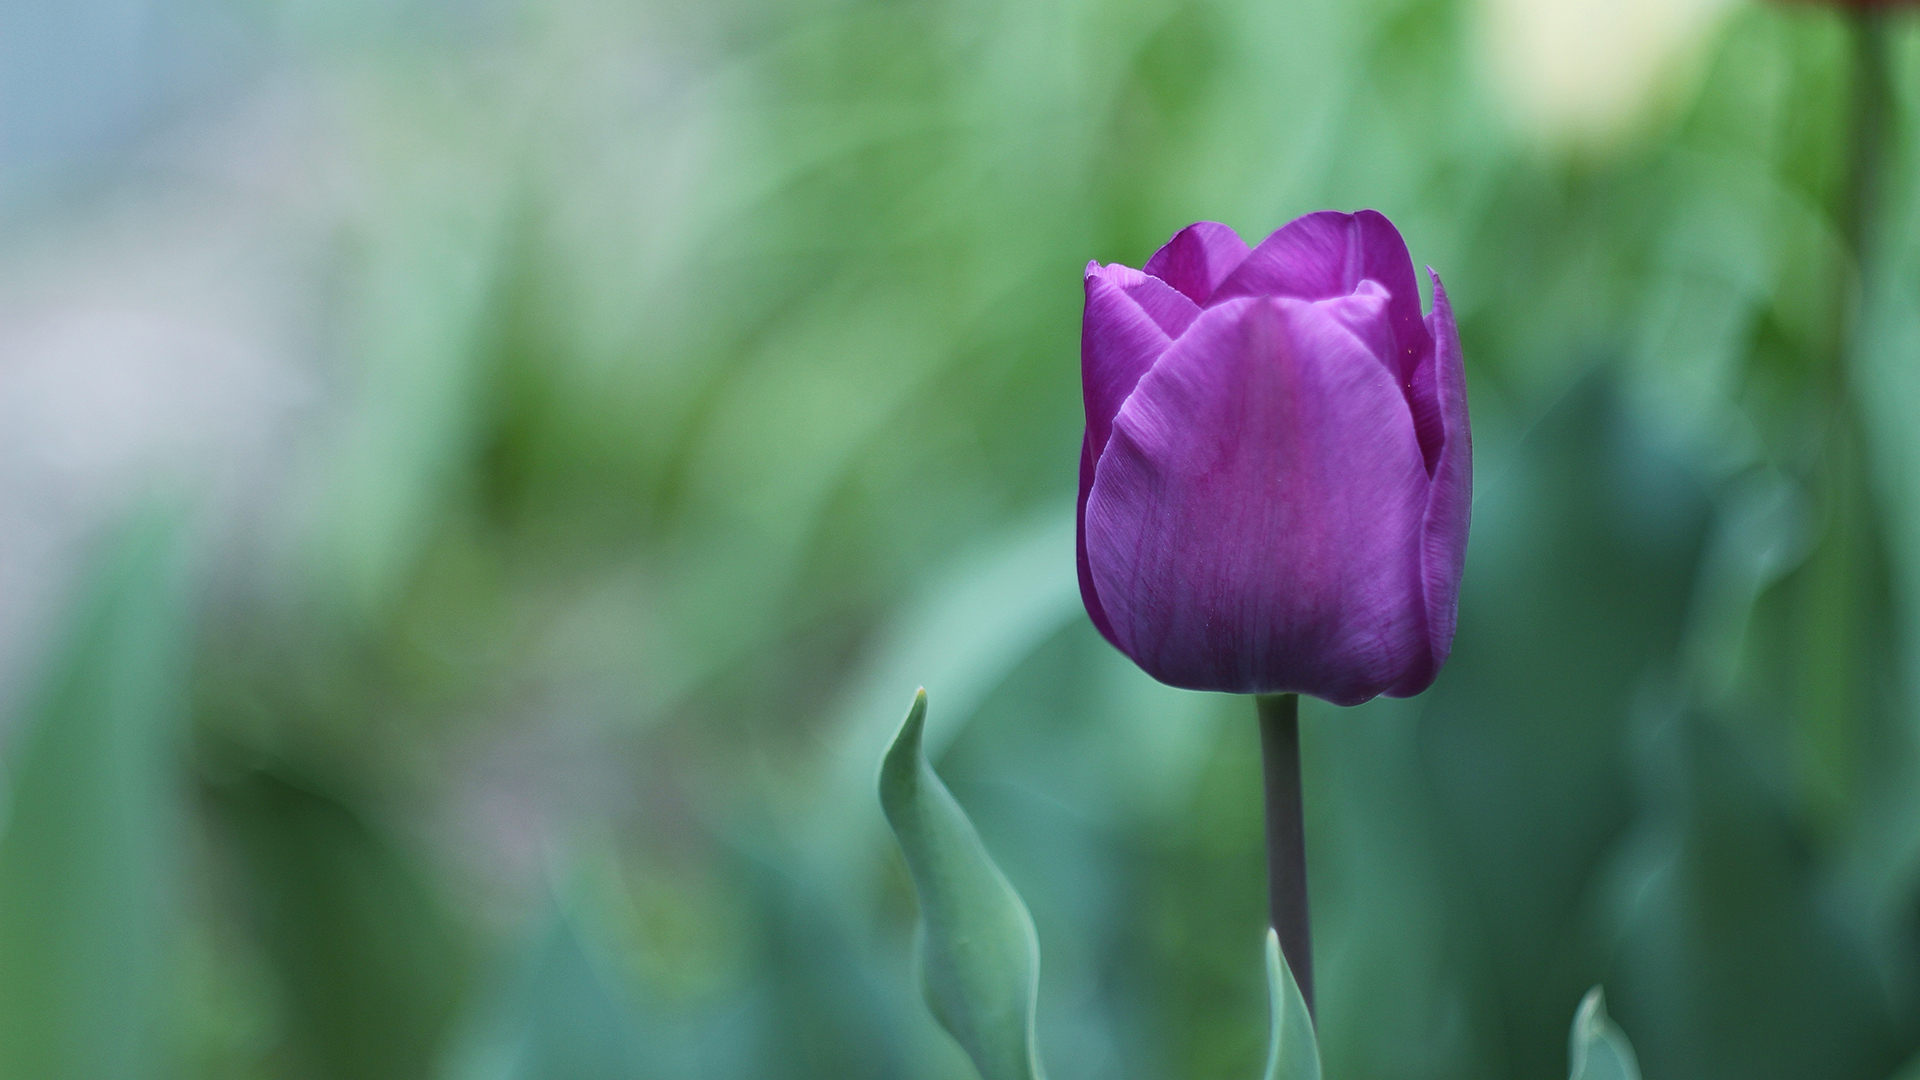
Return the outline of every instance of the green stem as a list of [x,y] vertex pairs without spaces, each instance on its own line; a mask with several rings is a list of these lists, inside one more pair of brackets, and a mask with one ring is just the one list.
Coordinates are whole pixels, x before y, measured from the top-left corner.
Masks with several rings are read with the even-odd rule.
[[1315,1011],[1309,922],[1297,694],[1260,695],[1256,700],[1262,737],[1262,755],[1265,783],[1270,913],[1283,955],[1311,1015]]
[[1868,291],[1894,105],[1886,12],[1863,9],[1846,13],[1852,48],[1852,85],[1848,124],[1846,170],[1837,223],[1846,249],[1834,350],[1817,382],[1827,425],[1815,483],[1820,492],[1825,536],[1806,569],[1801,615],[1803,656],[1798,731],[1801,747],[1803,799],[1816,818],[1832,813],[1846,801],[1853,757],[1863,631],[1858,612],[1864,594],[1870,507],[1860,463],[1861,443],[1851,378]]
[[1846,201],[1842,226],[1848,252],[1854,261],[1856,274],[1863,268],[1868,251],[1869,235],[1878,207],[1879,190],[1891,116],[1892,95],[1886,11],[1864,8],[1848,13],[1854,51],[1852,105]]

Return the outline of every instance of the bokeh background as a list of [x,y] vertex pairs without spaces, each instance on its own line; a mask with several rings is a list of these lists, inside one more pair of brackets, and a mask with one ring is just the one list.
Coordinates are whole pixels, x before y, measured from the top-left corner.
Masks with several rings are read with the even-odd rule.
[[1849,175],[1854,39],[1834,8],[1717,0],[7,0],[0,4],[0,671],[6,811],[0,831],[0,1078],[966,1079],[971,1067],[926,1015],[907,965],[915,905],[872,791],[878,759],[918,684],[930,689],[935,760],[1036,915],[1043,950],[1041,1044],[1054,1080],[1252,1077],[1264,1053],[1263,872],[1256,727],[1246,702],[1160,688],[1102,643],[1079,608],[1072,563],[1081,266],[1090,258],[1138,264],[1179,226],[1208,217],[1256,237],[1314,208],[1380,208],[1445,277],[1462,319],[1478,454],[1476,514],[1455,657],[1429,694],[1345,711],[1309,702],[1303,719],[1324,1057],[1334,1080],[1516,1080],[1560,1075],[1575,1002],[1600,982],[1652,1080],[1876,1080],[1901,1074],[1920,1045],[1920,201],[1909,141],[1920,113],[1920,17],[1886,24],[1895,93],[1878,210],[1856,229]]

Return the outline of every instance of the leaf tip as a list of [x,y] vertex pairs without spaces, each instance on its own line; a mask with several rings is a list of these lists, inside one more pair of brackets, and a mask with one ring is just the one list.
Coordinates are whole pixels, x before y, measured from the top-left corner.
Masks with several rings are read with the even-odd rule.
[[1267,1060],[1263,1076],[1267,1080],[1320,1080],[1321,1072],[1317,1042],[1312,1020],[1302,995],[1285,960],[1276,931],[1270,927],[1266,939],[1266,965],[1269,984],[1270,1028]]
[[1607,1013],[1603,988],[1597,985],[1586,993],[1579,1005],[1569,1037],[1570,1080],[1638,1080],[1639,1074],[1636,1057],[1629,1041]]
[[922,754],[922,742],[927,705],[927,695],[923,686],[917,690],[904,721],[882,760],[878,786],[884,811],[891,820],[910,798],[917,781]]
[[1576,1013],[1576,1027],[1583,1035],[1592,1032],[1605,1017],[1605,1000],[1603,987],[1598,984],[1585,993]]

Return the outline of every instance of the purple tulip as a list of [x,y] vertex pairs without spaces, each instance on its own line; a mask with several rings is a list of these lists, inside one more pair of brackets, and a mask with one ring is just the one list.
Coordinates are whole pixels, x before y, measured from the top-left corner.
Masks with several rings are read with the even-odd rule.
[[1118,265],[1088,265],[1082,352],[1086,428],[1080,471],[1079,577],[1085,606],[1101,634],[1155,678],[1180,688],[1241,693],[1308,693],[1345,706],[1383,694],[1409,697],[1430,685],[1450,651],[1470,513],[1471,449],[1461,350],[1451,308],[1436,275],[1433,312],[1423,319],[1412,262],[1398,230],[1380,213],[1322,213],[1298,218],[1252,249],[1225,225],[1202,221],[1179,232],[1138,271]]

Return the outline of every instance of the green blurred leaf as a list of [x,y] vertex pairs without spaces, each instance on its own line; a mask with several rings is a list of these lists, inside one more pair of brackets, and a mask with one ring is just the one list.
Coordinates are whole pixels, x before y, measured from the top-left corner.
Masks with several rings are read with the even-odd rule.
[[160,1075],[167,1004],[164,976],[180,838],[177,805],[178,740],[186,709],[186,601],[176,520],[155,514],[129,529],[83,603],[76,631],[59,653],[24,721],[25,730],[12,773],[13,790],[7,828],[0,845],[0,1076],[35,1080],[116,1080]]
[[[1622,914],[1606,969],[1642,1055],[1656,1073],[1702,1080],[1742,1080],[1759,1075],[1883,1078],[1910,1052],[1901,1042],[1897,1016],[1876,977],[1867,940],[1833,902],[1779,789],[1756,769],[1737,729],[1682,707],[1674,716],[1648,718],[1637,742],[1644,792],[1641,819],[1609,886]],[[1701,1032],[1740,1031],[1740,1038],[1708,1039]]]
[[1266,941],[1266,962],[1270,992],[1271,1017],[1268,1055],[1263,1080],[1321,1080],[1321,1064],[1313,1021],[1303,997],[1280,950],[1277,934],[1270,929]]
[[353,406],[330,431],[323,485],[307,509],[317,595],[352,617],[378,617],[402,593],[406,574],[425,550],[454,481],[475,451],[484,389],[489,306],[496,298],[504,230],[501,187],[489,163],[494,135],[486,125],[463,124],[428,107],[409,133],[405,152],[387,166],[381,198],[369,208],[365,239],[343,316]]
[[[1598,368],[1545,415],[1515,450],[1509,467],[1477,492],[1458,636],[1442,680],[1418,699],[1420,752],[1432,800],[1429,818],[1446,861],[1445,934],[1435,939],[1444,979],[1468,988],[1470,1033],[1486,1066],[1462,1065],[1465,1075],[1543,1076],[1565,1067],[1565,1001],[1574,1001],[1608,969],[1612,948],[1587,929],[1590,881],[1609,865],[1633,811],[1629,725],[1649,673],[1678,650],[1711,507],[1683,458],[1642,420],[1613,373]],[[1347,1041],[1343,1033],[1327,1031],[1326,1049]]]
[[882,763],[880,792],[883,808],[899,842],[919,898],[922,920],[917,945],[925,996],[934,1016],[967,1052],[985,1080],[1042,1080],[1034,1034],[1039,962],[1037,935],[1024,903],[990,857],[970,820],[927,762],[922,750],[927,695],[918,692],[904,724]]
[[315,1076],[359,1080],[407,1080],[429,1074],[466,982],[467,960],[462,943],[434,897],[389,838],[343,802],[282,766],[248,768],[205,784],[207,806],[231,840],[254,931],[286,998],[288,1031]]
[[[1861,306],[1848,375],[1854,387],[1852,403],[1860,418],[1867,477],[1874,489],[1874,509],[1881,515],[1897,631],[1887,636],[1902,649],[1900,674],[1908,698],[1920,697],[1920,430],[1911,420],[1920,402],[1920,295],[1920,156],[1919,95],[1905,86],[1897,111],[1908,119],[1908,131],[1896,146],[1881,189],[1885,204],[1877,231],[1879,237],[1862,268]],[[1884,941],[1881,957],[1906,956],[1912,924],[1914,870],[1920,862],[1920,725],[1905,710],[1892,733],[1895,748],[1876,752],[1883,794],[1869,803],[1874,827],[1863,831],[1874,857],[1860,860],[1861,893],[1869,899],[1875,934]]]
[[1640,1075],[1633,1050],[1626,1036],[1607,1014],[1602,987],[1596,986],[1585,995],[1577,1011],[1570,1034],[1570,1080],[1639,1080]]
[[447,1075],[453,1080],[622,1080],[645,1075],[634,1013],[629,996],[566,912],[556,912],[550,927],[531,951],[524,972],[512,981],[500,999],[479,1015]]

